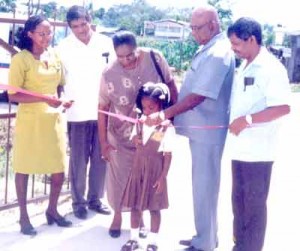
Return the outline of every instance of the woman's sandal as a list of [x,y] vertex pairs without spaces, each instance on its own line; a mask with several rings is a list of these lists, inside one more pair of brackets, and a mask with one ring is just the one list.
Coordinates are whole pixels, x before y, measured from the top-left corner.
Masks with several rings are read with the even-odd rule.
[[158,246],[153,244],[148,244],[146,250],[147,251],[157,251],[158,250]]
[[140,246],[136,240],[129,240],[122,246],[121,251],[132,251],[140,248]]

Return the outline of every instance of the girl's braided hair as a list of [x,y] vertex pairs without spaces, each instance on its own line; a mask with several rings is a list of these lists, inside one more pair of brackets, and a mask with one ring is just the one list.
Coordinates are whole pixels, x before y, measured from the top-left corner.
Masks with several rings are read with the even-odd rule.
[[170,92],[168,87],[166,84],[162,83],[147,82],[139,89],[136,100],[136,108],[138,109],[138,113],[142,114],[143,113],[142,102],[141,102],[143,97],[149,97],[157,102],[161,104],[161,109],[165,109],[169,107],[171,105],[170,100]]

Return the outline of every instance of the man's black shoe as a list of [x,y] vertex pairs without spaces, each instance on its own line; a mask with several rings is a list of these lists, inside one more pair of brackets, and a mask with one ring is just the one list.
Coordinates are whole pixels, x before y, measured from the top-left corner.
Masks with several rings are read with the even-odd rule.
[[102,203],[98,203],[100,204],[90,204],[88,207],[89,209],[101,214],[108,215],[112,214],[111,213],[110,209],[105,205]]
[[74,211],[74,213],[75,217],[76,217],[83,220],[87,218],[87,212],[86,208],[82,207],[79,207],[78,209]]
[[188,240],[180,240],[179,243],[181,245],[190,247],[191,245],[192,240],[190,239]]
[[194,248],[196,247],[191,246],[182,250],[187,251],[203,251],[199,249]]

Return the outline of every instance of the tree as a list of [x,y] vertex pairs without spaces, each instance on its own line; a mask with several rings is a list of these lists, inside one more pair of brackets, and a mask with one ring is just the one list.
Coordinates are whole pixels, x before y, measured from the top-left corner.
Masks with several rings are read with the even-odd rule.
[[166,18],[171,19],[178,21],[182,21],[189,22],[191,17],[192,9],[193,8],[186,8],[180,9],[172,7],[170,7],[166,9],[165,8],[164,12],[166,16]]
[[95,18],[96,18],[100,20],[102,20],[105,13],[105,9],[103,8],[99,8],[99,9],[93,12],[94,19]]
[[16,0],[0,0],[0,12],[14,12],[16,5]]
[[37,2],[35,5],[34,0],[28,0],[27,4],[24,5],[27,5],[28,11],[28,16],[39,14],[40,10],[40,5],[41,7],[40,0],[37,0]]
[[56,18],[56,19],[61,21],[65,21],[66,19],[67,8],[62,6],[61,6],[57,9]]
[[232,12],[230,8],[230,1],[224,0],[208,0],[208,3],[216,8],[219,15],[220,20],[221,24],[222,30],[227,30],[228,26],[232,23]]
[[268,24],[264,24],[262,27],[263,39],[264,45],[267,46],[274,44],[275,40],[275,35],[274,28],[273,26]]
[[118,27],[129,30],[137,34],[141,34],[143,30],[144,21],[149,21],[158,20],[162,19],[165,15],[162,10],[160,10],[155,7],[151,6],[144,0],[134,0],[131,5],[126,4],[116,5],[112,7],[104,14],[103,19],[103,25],[113,27]]
[[55,2],[50,2],[47,4],[42,4],[40,7],[41,11],[46,17],[51,18],[56,18],[57,7],[57,3]]

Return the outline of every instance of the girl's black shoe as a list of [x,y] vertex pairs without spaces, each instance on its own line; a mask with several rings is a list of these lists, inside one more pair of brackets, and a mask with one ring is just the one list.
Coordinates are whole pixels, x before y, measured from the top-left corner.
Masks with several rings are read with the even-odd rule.
[[112,238],[116,238],[120,237],[121,234],[121,230],[119,229],[109,229],[109,234]]

